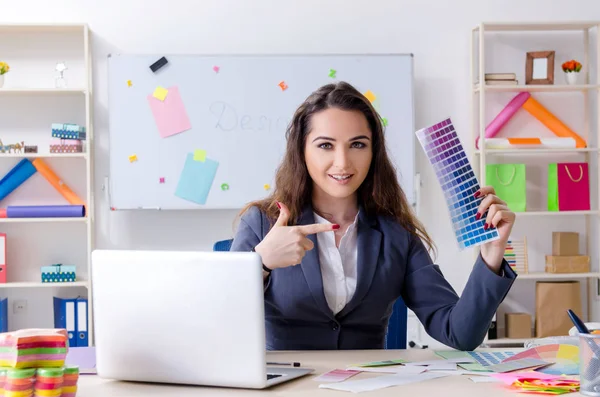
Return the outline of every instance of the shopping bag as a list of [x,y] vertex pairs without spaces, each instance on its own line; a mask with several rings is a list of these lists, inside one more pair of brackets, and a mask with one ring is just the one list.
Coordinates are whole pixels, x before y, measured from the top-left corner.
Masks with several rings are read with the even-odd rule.
[[509,209],[515,212],[521,212],[526,211],[526,173],[525,164],[488,164],[486,167],[486,184],[493,187],[498,197],[502,200],[506,202]]
[[558,201],[559,211],[567,211],[590,210],[590,193],[588,163],[557,163],[557,169],[558,191]]
[[557,167],[557,163],[552,163],[548,165],[548,186],[547,205],[548,211],[559,211],[558,196],[558,182]]

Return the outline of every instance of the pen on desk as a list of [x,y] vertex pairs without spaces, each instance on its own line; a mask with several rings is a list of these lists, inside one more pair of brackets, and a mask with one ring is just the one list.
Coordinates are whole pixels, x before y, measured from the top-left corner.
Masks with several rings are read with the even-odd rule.
[[299,367],[302,365],[298,362],[267,362],[267,365],[271,365],[288,366]]
[[588,334],[590,333],[584,322],[570,309],[568,309],[567,312],[572,322],[573,322],[579,333]]
[[[584,322],[570,309],[568,309],[567,312],[571,320],[574,324],[580,334],[590,334],[589,330],[586,326]],[[586,342],[591,349],[596,358],[592,357],[592,360],[600,360],[600,349],[597,344],[593,341],[586,338]],[[589,373],[594,370],[592,370],[592,366],[588,365],[586,373],[580,375],[584,376],[588,379],[593,379],[597,378],[597,373]],[[581,345],[579,349],[583,348]]]

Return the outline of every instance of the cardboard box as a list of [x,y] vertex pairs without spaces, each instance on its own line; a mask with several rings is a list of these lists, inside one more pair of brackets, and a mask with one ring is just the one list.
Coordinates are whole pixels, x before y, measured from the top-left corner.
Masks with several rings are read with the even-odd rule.
[[567,309],[572,309],[578,317],[582,318],[581,286],[579,281],[557,281],[555,282],[536,282],[536,335],[534,335],[538,338],[553,336],[566,336],[573,325],[567,313]]
[[546,264],[545,271],[549,273],[586,273],[590,271],[590,257],[581,255],[573,256],[556,256],[546,255]]
[[552,232],[552,255],[557,256],[575,256],[579,255],[579,233],[573,232]]
[[505,313],[505,333],[507,338],[532,338],[532,318],[530,314],[524,313]]

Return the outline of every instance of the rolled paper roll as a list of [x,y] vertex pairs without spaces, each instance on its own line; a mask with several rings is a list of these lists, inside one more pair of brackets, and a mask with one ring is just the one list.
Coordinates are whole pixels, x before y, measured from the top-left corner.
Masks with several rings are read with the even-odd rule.
[[12,168],[0,181],[0,200],[4,199],[7,196],[24,182],[36,172],[36,169],[32,163],[27,159],[23,159]]
[[85,207],[82,205],[47,205],[45,206],[8,206],[6,210],[7,216],[9,218],[26,218],[49,217],[85,217]]
[[41,174],[48,180],[51,184],[70,204],[77,205],[85,205],[85,203],[49,168],[44,161],[38,158],[32,162],[35,168]]
[[[486,127],[485,132],[485,138],[491,138],[495,136],[501,129],[513,116],[530,97],[530,92],[521,92],[514,97],[498,114]],[[476,138],[476,148],[480,149],[479,148],[479,137]]]
[[585,148],[587,145],[586,141],[580,136],[573,131],[543,106],[532,97],[530,97],[523,103],[522,107],[542,123],[556,135],[565,138],[575,138],[577,148]]

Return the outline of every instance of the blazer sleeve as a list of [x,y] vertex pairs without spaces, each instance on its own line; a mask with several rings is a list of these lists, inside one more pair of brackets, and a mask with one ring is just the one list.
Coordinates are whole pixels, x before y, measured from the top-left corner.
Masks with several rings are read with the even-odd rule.
[[[263,219],[262,214],[259,209],[255,207],[251,207],[246,213],[242,215],[239,226],[234,237],[230,251],[242,251],[249,252],[262,241],[263,231]],[[271,283],[271,276],[268,276],[264,282],[264,290],[265,292]]]
[[239,226],[234,237],[230,251],[251,251],[254,247],[260,243],[262,234],[262,216],[259,209],[255,207],[251,207],[241,217]]
[[494,273],[485,263],[480,254],[477,258],[467,283],[460,298],[443,275],[438,265],[432,263],[431,257],[420,239],[414,238],[410,242],[407,260],[407,269],[402,296],[407,307],[414,311],[430,336],[446,345],[459,350],[467,351],[476,349],[483,341],[498,307],[507,294],[516,278],[516,274],[503,258],[500,275]]

